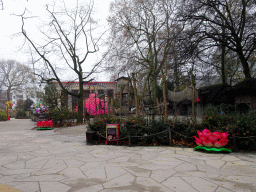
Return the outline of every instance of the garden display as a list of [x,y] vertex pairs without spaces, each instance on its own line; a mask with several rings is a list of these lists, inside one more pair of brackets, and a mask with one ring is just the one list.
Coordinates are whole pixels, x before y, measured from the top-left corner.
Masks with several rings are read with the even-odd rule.
[[47,106],[42,105],[40,102],[38,103],[30,106],[31,110],[32,109],[34,116],[39,117],[40,115],[44,115],[48,114],[49,110],[49,107]]
[[198,146],[194,148],[196,149],[194,150],[204,150],[210,152],[231,152],[231,150],[224,147],[227,145],[227,144],[229,140],[227,138],[229,134],[215,131],[216,132],[211,133],[209,130],[205,129],[201,132],[197,130],[197,131],[199,138],[195,136],[193,136],[195,139],[195,141]]

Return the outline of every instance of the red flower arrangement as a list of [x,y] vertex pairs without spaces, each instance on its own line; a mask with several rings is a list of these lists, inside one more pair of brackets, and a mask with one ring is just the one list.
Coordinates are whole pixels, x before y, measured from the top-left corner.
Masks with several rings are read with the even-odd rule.
[[37,127],[41,128],[42,127],[53,127],[53,123],[52,120],[48,120],[50,121],[37,121]]
[[216,131],[212,133],[209,130],[205,129],[201,132],[197,130],[197,131],[199,138],[195,137],[197,136],[192,136],[196,139],[195,141],[197,145],[202,147],[204,146],[209,148],[213,147],[217,148],[221,148],[227,145],[227,144],[229,140],[227,138],[229,134],[226,134],[229,132],[224,133],[218,132]]

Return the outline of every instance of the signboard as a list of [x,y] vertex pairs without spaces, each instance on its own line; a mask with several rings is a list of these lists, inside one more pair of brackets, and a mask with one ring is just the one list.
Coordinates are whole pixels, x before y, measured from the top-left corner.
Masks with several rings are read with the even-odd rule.
[[107,141],[112,141],[110,140],[114,141],[118,141],[117,142],[118,145],[119,135],[119,124],[107,124],[106,127],[106,143],[107,145]]

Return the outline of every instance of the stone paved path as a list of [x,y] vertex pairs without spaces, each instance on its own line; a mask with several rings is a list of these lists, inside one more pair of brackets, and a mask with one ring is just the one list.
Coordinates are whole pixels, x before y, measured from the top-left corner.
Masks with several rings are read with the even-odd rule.
[[[4,184],[24,192],[117,192],[119,191],[128,192],[230,192],[234,191],[241,192],[256,192],[256,155],[248,153],[212,154],[197,152],[189,148],[161,147],[140,147],[106,146],[102,145],[94,146],[89,146],[85,145],[85,135],[75,136],[71,134],[67,135],[61,135],[53,131],[42,131],[30,130],[36,125],[29,120],[17,120],[13,119],[8,122],[0,122],[0,184]],[[68,128],[71,130],[75,128]]]

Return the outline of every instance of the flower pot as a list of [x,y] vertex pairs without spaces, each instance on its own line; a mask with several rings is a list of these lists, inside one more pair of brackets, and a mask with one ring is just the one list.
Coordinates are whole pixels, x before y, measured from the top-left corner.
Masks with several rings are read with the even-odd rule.
[[95,131],[87,131],[86,134],[86,144],[89,145],[93,145],[97,144],[98,140],[98,133]]

